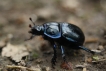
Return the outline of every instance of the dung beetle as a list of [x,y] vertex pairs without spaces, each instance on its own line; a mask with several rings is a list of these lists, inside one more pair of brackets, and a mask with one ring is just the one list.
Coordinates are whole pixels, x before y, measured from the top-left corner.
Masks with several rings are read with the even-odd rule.
[[61,51],[63,60],[66,61],[65,54],[65,52],[63,46],[74,49],[82,49],[93,54],[94,52],[89,49],[84,47],[83,44],[85,40],[85,37],[81,29],[75,25],[69,23],[63,22],[49,22],[45,23],[42,25],[35,25],[35,23],[31,20],[33,19],[29,18],[31,22],[32,22],[34,26],[33,27],[30,25],[28,26],[32,29],[28,32],[32,34],[32,35],[28,40],[32,39],[34,36],[38,35],[42,35],[44,39],[49,41],[53,46],[54,54],[51,60],[52,65],[54,66],[56,62],[57,55],[56,52],[57,54],[56,47],[57,47],[56,42],[60,47]]

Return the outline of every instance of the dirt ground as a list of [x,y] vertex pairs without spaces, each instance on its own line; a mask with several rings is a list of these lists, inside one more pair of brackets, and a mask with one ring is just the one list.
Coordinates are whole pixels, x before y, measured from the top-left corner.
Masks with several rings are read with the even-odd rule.
[[[106,23],[106,1],[104,0],[0,0],[0,70],[3,71],[106,71]],[[51,66],[51,59],[53,55],[53,52],[52,47],[49,43],[49,42],[43,39],[42,36],[37,36],[32,40],[26,41],[24,40],[32,36],[28,33],[29,29],[30,31],[29,24],[32,24],[30,20],[29,19],[30,16],[32,19],[36,24],[37,25],[41,25],[46,22],[54,21],[59,22],[66,22],[74,24],[81,28],[85,35],[85,41],[84,46],[90,49],[101,53],[93,55],[83,50],[74,50],[68,49],[64,52],[68,52],[66,54],[67,61],[68,61],[71,68],[70,70],[63,69],[64,66],[60,67],[63,61],[61,56],[61,52],[58,48],[57,51],[57,56],[58,54],[57,62],[54,70]]]

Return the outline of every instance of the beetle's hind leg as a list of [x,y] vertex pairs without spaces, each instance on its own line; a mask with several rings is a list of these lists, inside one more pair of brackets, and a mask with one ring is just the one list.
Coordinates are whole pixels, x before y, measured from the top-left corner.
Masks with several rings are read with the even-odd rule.
[[52,59],[51,60],[52,66],[54,69],[54,66],[56,62],[57,54],[56,49],[56,45],[54,43],[53,51],[54,49],[54,54]]
[[93,54],[96,52],[89,50],[91,49],[86,48],[83,46],[79,46],[80,48],[84,50]]

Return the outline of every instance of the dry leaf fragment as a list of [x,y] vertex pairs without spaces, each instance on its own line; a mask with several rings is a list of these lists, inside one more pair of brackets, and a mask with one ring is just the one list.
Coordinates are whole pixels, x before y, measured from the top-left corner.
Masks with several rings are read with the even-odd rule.
[[22,57],[26,56],[30,53],[28,52],[26,47],[21,45],[13,45],[9,43],[8,43],[6,47],[3,48],[2,52],[2,56],[10,57],[10,58],[16,62],[17,62],[21,61]]
[[59,66],[62,68],[68,70],[72,70],[73,68],[71,62],[64,62]]

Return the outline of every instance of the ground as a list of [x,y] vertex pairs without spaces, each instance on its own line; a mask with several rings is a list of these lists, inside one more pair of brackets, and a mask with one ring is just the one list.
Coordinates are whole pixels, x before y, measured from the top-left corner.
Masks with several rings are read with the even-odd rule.
[[[19,71],[19,70],[24,71],[105,71],[106,69],[106,65],[105,67],[106,61],[106,49],[106,19],[106,1],[104,0],[56,0],[0,0],[0,70],[3,71]],[[93,55],[89,53],[82,50],[66,50],[66,55],[67,61],[71,67],[71,69],[69,70],[63,69],[64,66],[60,67],[63,62],[61,56],[60,50],[58,48],[58,56],[56,65],[54,70],[51,66],[51,60],[53,52],[52,47],[47,41],[42,38],[42,36],[37,36],[32,40],[26,41],[24,40],[32,36],[28,33],[29,29],[30,31],[29,24],[32,24],[30,20],[29,19],[30,16],[36,24],[37,25],[41,25],[46,22],[54,21],[59,22],[66,22],[74,24],[81,28],[85,35],[85,41],[84,46],[88,48],[97,52],[101,51],[101,53]]]

